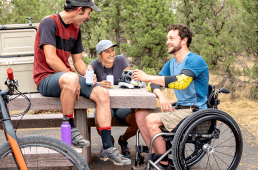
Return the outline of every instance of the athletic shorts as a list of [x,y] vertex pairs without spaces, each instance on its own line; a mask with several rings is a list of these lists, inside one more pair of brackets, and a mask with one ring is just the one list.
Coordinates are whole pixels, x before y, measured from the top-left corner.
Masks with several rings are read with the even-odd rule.
[[170,132],[185,118],[193,113],[192,109],[174,109],[173,112],[161,112],[161,109],[159,108],[155,108],[157,109],[149,109],[148,111],[149,115],[151,113],[157,113],[161,120],[166,130]]
[[[131,115],[132,110],[129,108],[120,108],[116,109],[111,109],[111,120],[113,117],[117,117],[118,119],[123,121],[126,122],[126,118],[127,118],[130,113]],[[96,117],[96,109],[94,109],[94,117]]]
[[[38,86],[38,90],[43,96],[54,97],[59,97],[61,93],[61,89],[59,83],[59,79],[65,72],[59,72],[48,76],[41,81]],[[100,85],[96,83],[94,86],[87,85],[85,82],[85,81],[84,77],[80,76],[79,77],[79,82],[81,87],[80,92],[80,96],[83,96],[89,99],[93,88]]]

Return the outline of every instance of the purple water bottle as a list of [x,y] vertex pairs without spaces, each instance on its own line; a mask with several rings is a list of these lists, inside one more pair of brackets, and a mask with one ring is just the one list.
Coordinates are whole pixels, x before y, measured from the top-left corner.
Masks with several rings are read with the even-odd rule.
[[62,120],[63,122],[61,126],[61,140],[71,146],[71,125],[69,123],[69,117],[65,117],[65,115]]

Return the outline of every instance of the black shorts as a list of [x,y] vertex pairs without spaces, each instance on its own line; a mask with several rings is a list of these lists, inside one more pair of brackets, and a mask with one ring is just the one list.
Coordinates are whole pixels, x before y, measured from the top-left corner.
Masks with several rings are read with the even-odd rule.
[[[54,97],[59,97],[61,93],[61,89],[59,85],[59,79],[62,75],[63,74],[67,72],[59,72],[48,76],[41,81],[38,86],[38,90],[43,96]],[[96,83],[94,86],[87,85],[85,82],[85,79],[81,76],[79,76],[79,82],[81,87],[80,91],[80,95],[85,97],[89,99],[93,88],[100,85]]]

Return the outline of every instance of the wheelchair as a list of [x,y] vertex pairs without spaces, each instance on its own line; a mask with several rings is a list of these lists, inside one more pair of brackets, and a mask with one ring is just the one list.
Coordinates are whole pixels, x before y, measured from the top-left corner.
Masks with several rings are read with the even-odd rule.
[[[218,99],[218,93],[230,93],[230,91],[224,88],[219,89],[215,94],[215,86],[209,85],[209,91],[207,104],[209,108],[202,110],[193,110],[193,113],[180,122],[172,132],[163,131],[152,138],[149,149],[145,146],[139,144],[139,128],[136,135],[136,145],[135,168],[146,163],[146,170],[153,169],[160,170],[157,165],[163,158],[167,157],[168,159],[170,169],[182,170],[197,169],[221,169],[219,170],[226,169],[231,170],[236,169],[239,164],[242,155],[243,147],[243,141],[240,129],[235,120],[228,114],[218,109],[217,107],[220,102]],[[153,161],[151,152],[154,140],[161,135],[166,142],[167,148],[165,153],[157,159]],[[143,153],[147,153],[147,160],[145,163]],[[171,105],[175,106],[176,102]]]

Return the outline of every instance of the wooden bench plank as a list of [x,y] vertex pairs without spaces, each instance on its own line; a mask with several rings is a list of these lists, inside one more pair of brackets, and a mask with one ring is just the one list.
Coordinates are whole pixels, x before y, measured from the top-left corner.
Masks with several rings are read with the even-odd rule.
[[[111,108],[144,108],[155,109],[156,107],[156,96],[152,93],[147,92],[147,88],[131,89],[127,89],[119,88],[118,86],[114,86],[114,89],[109,89],[109,93],[111,104]],[[31,96],[31,110],[42,110],[57,109],[61,109],[61,103],[59,97],[45,97],[38,93],[32,93]],[[18,98],[8,103],[8,106],[9,110],[24,110],[26,109],[28,105],[28,101],[22,97],[18,97]],[[95,102],[93,102],[93,101],[80,96],[80,99],[76,101],[75,105],[75,109],[80,109],[95,108]]]
[[[36,115],[25,115],[19,124],[19,129],[34,128],[60,128],[62,123],[62,114],[40,114]],[[87,113],[88,127],[95,127],[95,123],[94,114],[92,113],[88,114]],[[112,120],[112,126],[127,126],[129,125],[121,121],[115,117]],[[11,118],[13,126],[16,127],[21,117],[13,117]],[[2,124],[0,124],[0,128],[1,130],[3,129]]]

